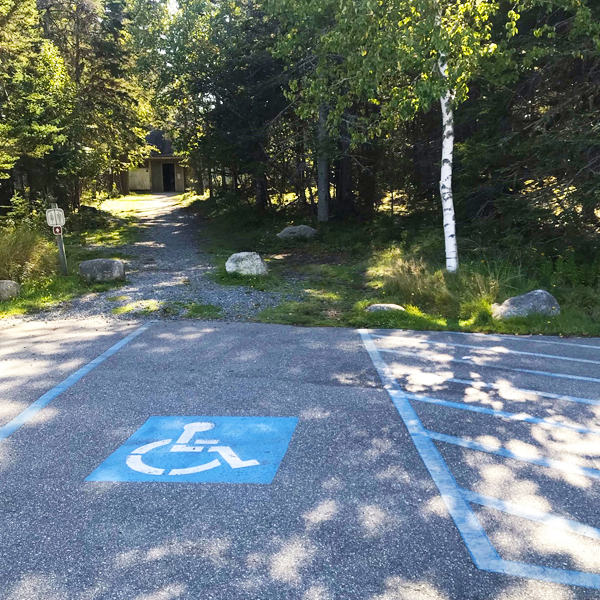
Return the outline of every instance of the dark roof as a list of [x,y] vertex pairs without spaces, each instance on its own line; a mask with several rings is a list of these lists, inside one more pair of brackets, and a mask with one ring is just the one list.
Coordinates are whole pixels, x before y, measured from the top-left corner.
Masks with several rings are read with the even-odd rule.
[[171,142],[164,137],[164,132],[158,130],[154,130],[147,135],[146,141],[150,144],[157,147],[159,151],[154,150],[150,153],[152,157],[163,156],[174,156],[174,151]]

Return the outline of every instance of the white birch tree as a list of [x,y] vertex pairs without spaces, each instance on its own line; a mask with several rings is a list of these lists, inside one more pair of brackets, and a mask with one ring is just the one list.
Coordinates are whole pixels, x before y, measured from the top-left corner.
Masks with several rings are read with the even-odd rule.
[[[453,168],[454,133],[454,112],[453,107],[454,93],[448,86],[444,91],[440,99],[442,118],[442,147],[440,180],[439,185],[443,214],[443,221],[445,248],[446,269],[450,272],[456,272],[458,268],[458,251],[456,235],[455,213],[452,188]],[[448,80],[448,65],[445,52],[441,52],[438,61],[438,67],[441,75],[446,83]],[[436,25],[441,29],[442,25],[441,11],[437,6]]]

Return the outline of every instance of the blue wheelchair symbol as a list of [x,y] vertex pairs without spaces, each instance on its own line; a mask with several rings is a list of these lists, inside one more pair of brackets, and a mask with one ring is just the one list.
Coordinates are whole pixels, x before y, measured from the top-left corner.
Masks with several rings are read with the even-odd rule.
[[111,455],[88,477],[86,481],[149,481],[255,483],[271,483],[286,452],[298,419],[283,417],[151,417],[125,444]]

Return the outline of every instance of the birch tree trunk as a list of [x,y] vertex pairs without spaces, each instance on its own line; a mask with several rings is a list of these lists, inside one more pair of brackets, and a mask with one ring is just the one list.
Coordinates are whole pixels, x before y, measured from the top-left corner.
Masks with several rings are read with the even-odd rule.
[[[445,243],[446,269],[450,272],[456,272],[458,268],[458,255],[455,224],[455,216],[452,187],[453,163],[454,129],[453,124],[454,118],[452,104],[455,94],[448,88],[440,99],[441,105],[443,129],[440,183],[440,193],[443,211],[443,222]],[[448,67],[445,54],[441,54],[438,63],[439,70],[443,78],[448,79]],[[437,23],[441,28],[441,16],[438,12]]]
[[326,155],[325,148],[327,137],[326,123],[327,119],[327,109],[322,105],[319,110],[318,133],[319,156],[317,160],[317,179],[318,201],[317,214],[319,222],[327,222],[329,217],[329,170],[328,159]]

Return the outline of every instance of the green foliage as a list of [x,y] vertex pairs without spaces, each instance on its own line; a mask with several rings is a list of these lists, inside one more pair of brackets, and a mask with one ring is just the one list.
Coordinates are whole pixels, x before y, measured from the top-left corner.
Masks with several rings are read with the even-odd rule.
[[184,315],[186,318],[205,319],[217,319],[221,317],[222,308],[211,304],[188,303],[185,307],[186,311]]
[[[140,85],[134,52],[139,50],[130,36],[126,0],[101,0],[97,2],[61,0],[45,3],[32,0],[0,0],[0,178],[8,178],[7,192],[17,191],[31,203],[57,201],[64,209],[75,209],[78,205],[83,187],[88,183],[93,186],[109,171],[114,175],[128,168],[130,163],[136,163],[147,149],[145,138],[150,111],[147,94]],[[8,194],[0,187],[0,198]]]
[[[258,5],[247,6],[240,0],[227,0],[212,5],[202,2],[184,2],[171,23],[166,51],[168,63],[164,76],[167,82],[160,94],[161,108],[167,113],[175,146],[186,155],[197,170],[221,166],[231,171],[236,188],[240,179],[247,175],[263,180],[269,168],[269,129],[286,106],[282,83],[284,79],[283,64],[273,58],[270,49],[277,24],[265,15]],[[264,191],[261,201],[267,202]]]
[[8,279],[22,283],[50,276],[56,270],[57,260],[57,253],[56,246],[40,232],[24,227],[12,229],[0,229],[0,279]]
[[100,292],[108,290],[120,284],[100,284],[88,285],[83,283],[81,277],[71,269],[69,277],[60,277],[55,274],[49,277],[37,278],[27,282],[22,286],[21,293],[16,299],[0,303],[0,319],[48,310],[87,292]]
[[[373,2],[369,0],[350,0],[318,2],[311,0],[269,0],[266,4],[283,22],[283,32],[276,46],[277,56],[291,57],[290,67],[298,77],[291,82],[290,95],[298,100],[298,112],[302,116],[316,115],[319,106],[327,104],[331,128],[338,127],[345,113],[351,108],[356,115],[356,107],[362,107],[358,113],[359,121],[353,121],[355,140],[363,140],[394,128],[403,120],[413,118],[419,110],[428,110],[449,86],[455,92],[457,100],[467,98],[469,81],[480,71],[480,58],[494,53],[498,46],[491,39],[491,18],[499,8],[494,0],[458,0],[433,2],[421,0],[395,0],[391,2]],[[439,61],[443,56],[448,64],[447,80],[440,72]],[[305,56],[307,47],[313,56]]]
[[[64,277],[59,274],[59,265],[56,247],[42,213],[29,213],[27,203],[18,198],[14,204],[14,210],[5,221],[10,224],[0,228],[0,279],[14,279],[23,284],[19,298],[0,304],[0,319],[7,317],[50,309],[83,293],[104,291],[121,286],[122,282],[87,285],[78,274],[78,266],[81,261],[96,258],[117,258],[126,259],[131,257],[113,249],[124,244],[134,242],[138,233],[133,216],[125,217],[114,208],[114,213],[106,211],[82,211],[69,215],[65,229],[66,233],[65,240],[69,275]],[[121,301],[124,297],[115,297],[113,301]],[[14,222],[20,223],[18,227],[12,226]]]
[[[190,206],[204,216],[214,215],[203,223],[201,237],[207,241],[220,266],[214,278],[222,284],[244,286],[281,292],[287,299],[279,305],[261,312],[256,319],[263,322],[318,326],[380,327],[513,333],[536,333],[582,335],[600,335],[600,306],[597,300],[600,289],[600,261],[582,265],[575,252],[553,260],[530,247],[521,249],[491,250],[477,246],[473,240],[465,244],[463,268],[456,275],[444,271],[440,250],[443,246],[442,233],[436,228],[424,227],[420,230],[411,227],[412,214],[391,222],[383,215],[377,216],[372,223],[330,223],[319,231],[318,237],[300,242],[279,240],[274,236],[284,223],[285,214],[275,216],[261,224],[253,211],[251,225],[233,209],[218,208],[218,203],[201,200]],[[561,303],[562,315],[554,318],[533,317],[505,322],[494,320],[491,315],[491,304],[540,287],[550,290]],[[263,278],[247,278],[225,273],[223,266],[225,260],[232,252],[258,248],[270,267],[269,277]],[[376,302],[399,303],[407,309],[403,312],[368,313],[366,307]]]
[[63,61],[56,48],[50,41],[41,39],[39,17],[34,0],[0,0],[0,178],[8,178],[8,172],[22,156],[43,157],[61,138],[59,112],[65,110],[64,104],[68,95],[68,82]]
[[[175,5],[163,0],[52,0],[0,0],[0,209],[2,223],[14,230],[47,234],[42,215],[49,202],[57,201],[71,212],[67,226],[75,252],[83,244],[118,246],[135,238],[135,221],[123,210],[118,217],[76,210],[82,198],[119,194],[119,175],[148,151],[144,138],[150,123],[161,126],[195,171],[196,186],[208,191],[196,207],[210,223],[208,244],[216,256],[218,282],[300,293],[302,301],[272,310],[268,319],[324,324],[391,323],[416,327],[463,327],[550,331],[559,322],[570,331],[594,331],[589,320],[598,317],[600,205],[600,4],[587,0],[394,0],[387,2],[368,0],[181,0]],[[439,220],[438,187],[440,131],[438,99],[449,88],[454,96],[456,148],[454,159],[456,216],[464,268],[456,277],[442,270],[443,238],[431,225]],[[535,286],[550,290],[566,308],[560,319],[509,325],[490,322],[490,303]],[[287,224],[316,224],[316,157],[326,158],[331,219],[311,241],[281,242],[274,235]],[[251,281],[229,276],[222,267],[229,252],[253,249],[269,256],[270,277]],[[365,303],[390,298],[410,306],[402,315],[365,314]],[[316,121],[321,108],[328,114],[328,139],[319,141]],[[160,306],[160,311],[185,311],[186,307]],[[448,62],[446,77],[440,71],[441,58]]]

